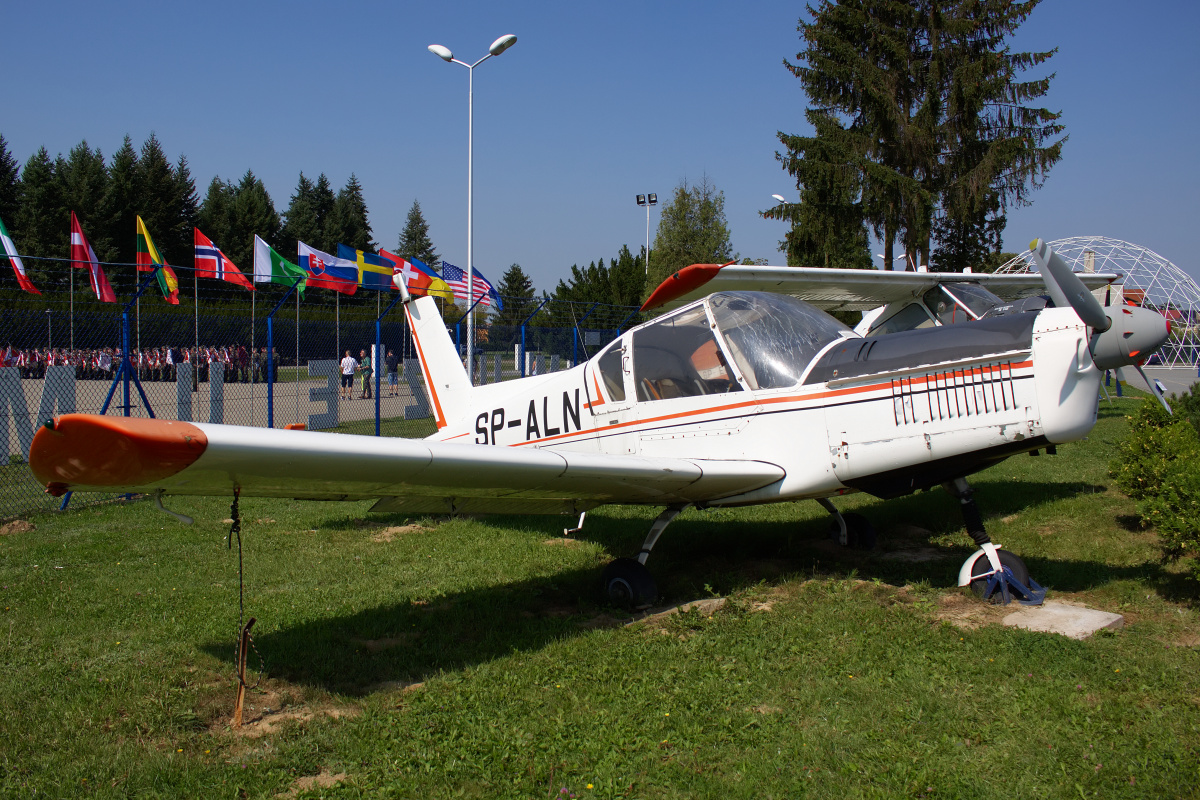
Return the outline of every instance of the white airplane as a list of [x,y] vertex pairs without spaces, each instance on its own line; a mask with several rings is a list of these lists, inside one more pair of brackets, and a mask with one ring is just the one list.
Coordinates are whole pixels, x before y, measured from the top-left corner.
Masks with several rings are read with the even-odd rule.
[[[432,298],[413,298],[399,282],[438,429],[428,440],[411,440],[68,413],[45,423],[35,438],[28,463],[52,495],[72,490],[143,492],[162,495],[231,495],[330,500],[377,500],[371,511],[418,513],[574,514],[611,503],[663,506],[636,558],[615,559],[603,572],[603,593],[614,604],[641,609],[655,601],[658,590],[644,563],[661,534],[682,509],[818,500],[831,514],[842,544],[869,547],[875,537],[864,517],[839,513],[829,499],[858,490],[889,499],[941,484],[960,501],[967,530],[979,547],[960,569],[959,582],[994,602],[1040,603],[1044,594],[1018,557],[990,542],[965,477],[1017,453],[1044,450],[1084,437],[1096,421],[1102,371],[1142,361],[1167,340],[1170,324],[1154,311],[1123,306],[1104,309],[1067,264],[1040,240],[1032,243],[1039,276],[950,275],[702,265],[669,277],[646,305],[670,301],[682,306],[626,332],[589,360],[566,371],[473,387]],[[824,306],[889,306],[896,315],[937,288],[984,285],[1015,293],[1045,288],[1059,307],[1001,313],[962,301],[965,322],[931,313],[908,330],[864,337],[793,293],[809,293]],[[871,333],[889,321],[886,310],[865,323]],[[814,272],[824,274],[825,288],[812,289]],[[1111,275],[1092,278],[1093,286],[1119,278]]]

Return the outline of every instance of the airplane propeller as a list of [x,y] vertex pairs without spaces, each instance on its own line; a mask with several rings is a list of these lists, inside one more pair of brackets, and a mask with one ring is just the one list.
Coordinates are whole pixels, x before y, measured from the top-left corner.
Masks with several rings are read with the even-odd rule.
[[1133,365],[1152,392],[1168,412],[1172,413],[1160,390],[1145,374],[1140,364],[1162,346],[1170,335],[1170,323],[1160,314],[1150,309],[1122,305],[1117,309],[1103,307],[1064,260],[1045,241],[1038,239],[1029,244],[1048,292],[1057,307],[1072,307],[1084,323],[1094,330],[1088,345],[1094,362],[1101,371]]

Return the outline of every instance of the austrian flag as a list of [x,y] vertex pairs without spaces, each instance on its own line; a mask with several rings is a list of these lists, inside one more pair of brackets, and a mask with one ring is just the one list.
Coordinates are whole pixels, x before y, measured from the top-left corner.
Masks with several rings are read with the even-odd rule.
[[89,277],[92,289],[97,299],[103,302],[116,303],[116,296],[103,271],[94,252],[83,231],[74,211],[71,211],[71,252],[72,266],[76,268],[85,268],[89,270]]
[[198,228],[194,228],[195,267],[197,277],[211,278],[230,282],[241,286],[251,291],[255,290],[252,284],[245,276]]

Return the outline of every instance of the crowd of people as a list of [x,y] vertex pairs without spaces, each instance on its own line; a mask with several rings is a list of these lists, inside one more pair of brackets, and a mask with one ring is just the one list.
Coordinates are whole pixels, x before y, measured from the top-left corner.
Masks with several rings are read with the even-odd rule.
[[[130,355],[141,381],[176,381],[178,364],[195,365],[194,380],[207,383],[212,364],[224,364],[224,383],[266,383],[268,360],[267,347],[256,348],[236,345],[220,347],[162,347],[137,349]],[[74,366],[77,380],[95,380],[112,379],[123,356],[120,348],[93,348],[89,349],[49,348],[16,349],[9,345],[3,353],[3,366],[19,368],[21,378],[34,379],[44,377],[48,366]],[[278,380],[279,359],[277,351],[273,351],[271,362],[273,382]]]

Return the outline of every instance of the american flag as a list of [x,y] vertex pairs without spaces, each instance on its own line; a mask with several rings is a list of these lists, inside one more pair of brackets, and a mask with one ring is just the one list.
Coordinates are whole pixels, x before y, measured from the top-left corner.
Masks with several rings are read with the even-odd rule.
[[[491,307],[494,303],[499,309],[504,308],[501,299],[493,286],[477,269],[473,269],[474,285],[474,299],[481,305]],[[467,299],[468,293],[467,276],[464,271],[448,262],[442,261],[442,277],[458,299]]]

